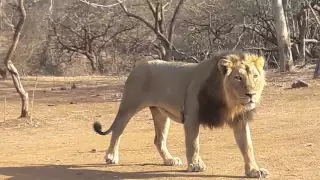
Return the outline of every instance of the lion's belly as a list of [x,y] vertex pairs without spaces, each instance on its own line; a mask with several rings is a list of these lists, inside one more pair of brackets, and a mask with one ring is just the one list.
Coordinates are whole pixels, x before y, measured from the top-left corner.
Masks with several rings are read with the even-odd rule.
[[[158,107],[162,114],[177,122],[182,122],[180,115],[181,109],[183,105],[183,97],[181,93],[177,93],[173,91],[178,89],[166,88],[160,88],[158,89],[153,89],[153,92],[150,92],[150,96],[146,99],[150,99],[149,105]],[[156,94],[156,96],[153,95]]]
[[180,99],[181,98],[175,97],[166,96],[162,95],[160,95],[156,97],[153,97],[149,103],[146,103],[150,106],[154,106],[159,108],[160,112],[171,119],[176,122],[182,122],[181,117],[181,108],[183,104],[182,103]]
[[179,109],[175,108],[171,108],[167,107],[166,108],[162,107],[159,107],[159,109],[161,113],[169,118],[174,121],[180,123],[182,123],[181,115],[179,114],[181,114],[180,111],[176,111]]

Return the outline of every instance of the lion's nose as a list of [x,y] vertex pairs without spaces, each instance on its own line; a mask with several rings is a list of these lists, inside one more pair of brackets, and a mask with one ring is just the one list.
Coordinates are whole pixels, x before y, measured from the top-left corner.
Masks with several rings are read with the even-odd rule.
[[246,93],[244,94],[250,98],[251,98],[257,93]]

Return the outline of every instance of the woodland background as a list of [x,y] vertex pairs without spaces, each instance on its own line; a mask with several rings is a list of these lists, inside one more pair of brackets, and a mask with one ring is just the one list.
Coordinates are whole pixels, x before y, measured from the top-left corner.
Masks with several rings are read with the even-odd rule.
[[[137,60],[155,58],[193,62],[198,62],[208,58],[215,52],[222,50],[233,49],[246,50],[264,55],[268,62],[265,68],[279,68],[279,58],[277,36],[272,1],[268,0],[165,0],[126,0],[119,5],[119,1],[111,0],[106,1],[100,0],[81,1],[77,0],[25,0],[26,18],[18,47],[11,59],[22,76],[35,75],[68,76],[99,74],[103,75],[128,73]],[[315,16],[320,14],[320,0],[307,1],[299,0],[282,0],[288,29],[294,66],[299,68],[316,63],[320,55],[319,37],[319,25]],[[17,1],[13,0],[0,0],[0,58],[4,57],[12,41],[14,29],[18,21]],[[0,66],[3,75],[4,67],[2,62]]]

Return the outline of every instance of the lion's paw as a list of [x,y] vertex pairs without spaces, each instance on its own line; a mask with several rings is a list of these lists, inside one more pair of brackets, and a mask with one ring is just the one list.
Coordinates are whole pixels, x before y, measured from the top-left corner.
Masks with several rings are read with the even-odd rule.
[[119,160],[119,156],[117,154],[111,153],[109,153],[104,156],[106,157],[104,157],[107,164],[118,164]]
[[253,178],[266,178],[269,174],[268,170],[263,168],[259,168],[261,169],[254,169],[247,173],[246,174],[248,177]]
[[186,169],[190,172],[198,172],[205,171],[206,169],[206,165],[201,161],[197,163],[193,163],[188,165],[188,169]]
[[182,160],[181,162],[180,158],[174,157],[170,159],[164,161],[164,165],[169,166],[175,166],[182,165]]

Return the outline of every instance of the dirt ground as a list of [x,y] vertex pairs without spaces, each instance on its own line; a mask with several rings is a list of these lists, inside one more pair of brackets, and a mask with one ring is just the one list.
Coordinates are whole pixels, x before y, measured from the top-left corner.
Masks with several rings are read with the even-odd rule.
[[[153,124],[149,110],[143,110],[132,119],[125,130],[120,147],[120,165],[106,165],[103,158],[111,136],[100,136],[93,132],[92,127],[93,121],[100,120],[106,129],[113,121],[118,107],[125,77],[107,77],[77,77],[71,78],[41,77],[36,81],[35,77],[24,78],[23,82],[32,100],[34,86],[38,81],[35,93],[34,107],[32,109],[32,121],[23,119],[16,119],[19,115],[20,101],[12,85],[11,80],[0,81],[0,179],[21,180],[67,180],[84,179],[88,180],[135,179],[244,179],[244,169],[242,157],[235,143],[232,132],[228,127],[212,130],[201,128],[200,140],[202,157],[208,167],[207,172],[193,173],[186,172],[184,138],[182,125],[173,122],[169,133],[168,148],[173,155],[181,158],[184,164],[180,166],[173,167],[163,166],[162,161],[153,143],[154,135]],[[312,80],[312,71],[305,71],[288,74],[282,74],[271,72],[267,73],[268,84],[264,92],[262,102],[258,109],[258,113],[251,126],[254,147],[257,162],[260,166],[268,169],[270,173],[269,179],[284,180],[309,179],[320,180],[320,80]],[[310,83],[311,87],[307,88],[291,89],[291,83],[298,78],[302,79]],[[6,96],[6,117],[4,113],[4,100]],[[77,89],[69,89],[74,82]]]

